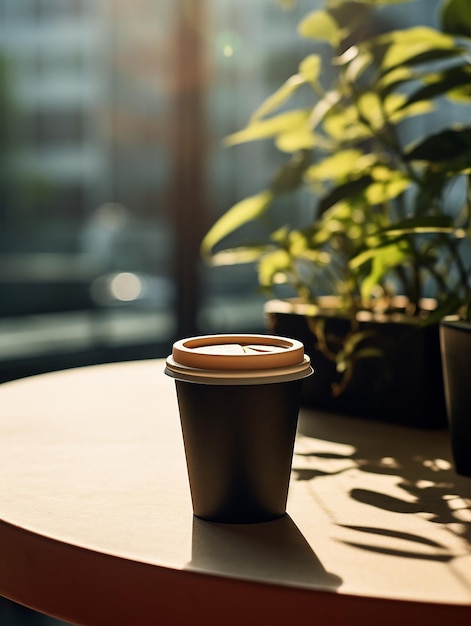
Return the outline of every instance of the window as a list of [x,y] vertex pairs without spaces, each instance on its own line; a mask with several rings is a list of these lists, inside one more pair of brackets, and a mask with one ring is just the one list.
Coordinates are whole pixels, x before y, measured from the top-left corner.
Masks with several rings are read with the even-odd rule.
[[201,238],[215,219],[236,201],[258,190],[269,178],[278,157],[265,141],[225,149],[223,137],[244,126],[254,108],[289,75],[310,48],[296,37],[296,22],[318,3],[308,0],[288,3],[277,0],[177,0],[0,0],[0,363],[0,381],[38,370],[104,360],[166,355],[174,339],[195,332],[263,331],[263,298],[258,292],[255,268],[251,265],[210,269],[203,264],[198,251]]

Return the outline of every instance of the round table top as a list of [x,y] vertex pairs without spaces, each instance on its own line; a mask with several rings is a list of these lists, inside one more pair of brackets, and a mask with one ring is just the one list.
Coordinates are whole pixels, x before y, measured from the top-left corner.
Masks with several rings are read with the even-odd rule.
[[433,624],[448,618],[471,617],[471,480],[455,474],[451,465],[447,431],[421,430],[301,409],[286,516],[271,523],[242,525],[216,524],[193,518],[174,382],[163,373],[163,359],[78,368],[14,381],[0,387],[0,593],[23,604],[77,624],[137,624],[153,618],[155,623],[182,624],[205,619],[206,624],[284,623],[321,610],[330,624],[365,623],[380,611],[383,625],[415,615]]

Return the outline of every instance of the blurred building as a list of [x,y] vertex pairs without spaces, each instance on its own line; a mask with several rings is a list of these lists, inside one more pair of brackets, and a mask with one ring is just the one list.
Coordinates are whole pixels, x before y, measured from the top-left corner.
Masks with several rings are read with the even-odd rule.
[[[225,148],[223,138],[246,124],[252,111],[291,74],[312,46],[297,37],[296,26],[302,15],[319,5],[319,0],[239,0],[0,0],[0,331],[0,362],[35,346],[38,354],[83,350],[94,351],[93,359],[107,359],[106,350],[128,347],[132,354],[165,353],[173,338],[184,333],[263,329],[263,298],[258,292],[254,266],[209,269],[198,256],[199,241],[206,230],[233,203],[267,185],[279,156],[268,141]],[[437,0],[424,0],[404,7],[404,18],[429,23],[435,19]],[[128,280],[125,300],[115,286]],[[313,210],[299,199],[299,212]],[[153,346],[140,353],[138,346]]]

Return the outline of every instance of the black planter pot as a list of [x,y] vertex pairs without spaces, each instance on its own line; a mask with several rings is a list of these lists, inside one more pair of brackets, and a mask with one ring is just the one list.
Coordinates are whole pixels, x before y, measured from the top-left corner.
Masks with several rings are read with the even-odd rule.
[[[380,321],[373,319],[359,323],[361,331],[373,331],[384,356],[380,358],[365,358],[356,362],[353,375],[346,389],[338,396],[333,396],[332,385],[340,382],[341,374],[337,372],[335,363],[327,358],[318,348],[318,341],[307,316],[293,307],[289,311],[284,301],[269,301],[265,310],[268,332],[298,339],[304,343],[306,353],[310,356],[314,372],[310,379],[304,381],[302,405],[327,411],[420,428],[446,428],[447,420],[440,348],[439,325],[420,326],[402,316],[398,320],[385,317]],[[350,323],[348,319],[323,313],[315,316],[323,321],[325,334],[343,337],[349,331]]]
[[445,391],[452,452],[456,472],[462,475],[471,477],[471,393],[470,374],[471,352],[471,324],[457,319],[445,318],[440,324],[440,336],[442,355]]

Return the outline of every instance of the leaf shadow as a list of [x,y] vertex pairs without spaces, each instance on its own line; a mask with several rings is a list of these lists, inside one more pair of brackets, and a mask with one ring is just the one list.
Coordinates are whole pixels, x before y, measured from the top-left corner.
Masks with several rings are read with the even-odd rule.
[[[297,463],[294,472],[294,479],[302,481],[315,480],[341,474],[353,470],[354,480],[347,494],[357,503],[380,510],[405,515],[419,516],[428,523],[444,525],[453,530],[467,546],[471,548],[471,479],[458,475],[453,467],[447,430],[422,430],[345,416],[303,410],[297,432],[305,438],[303,450],[296,453]],[[441,561],[447,561],[454,558],[445,547],[430,541],[427,537],[402,533],[393,528],[377,528],[352,525],[346,528],[365,535],[410,541],[413,545],[427,545],[436,551],[429,553],[380,545],[368,545],[354,541],[348,542],[356,547],[385,554]],[[395,495],[366,487],[363,474],[371,474],[397,477]]]

